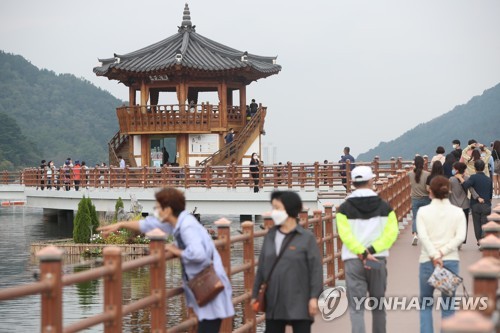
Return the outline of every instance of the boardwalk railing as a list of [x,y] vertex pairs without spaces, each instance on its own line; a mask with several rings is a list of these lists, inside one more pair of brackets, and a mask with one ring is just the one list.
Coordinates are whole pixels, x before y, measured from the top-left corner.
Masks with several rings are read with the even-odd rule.
[[[167,317],[166,302],[184,293],[181,286],[166,290],[166,260],[178,260],[164,250],[165,236],[159,229],[146,234],[150,239],[150,254],[139,259],[122,262],[120,248],[110,246],[104,249],[104,266],[77,273],[63,275],[62,258],[63,252],[52,245],[36,253],[40,261],[40,281],[25,285],[0,290],[0,301],[36,294],[42,294],[41,313],[42,321],[41,332],[75,332],[104,322],[104,332],[109,333],[121,332],[122,316],[151,306],[151,332],[196,332],[198,320],[192,312],[184,321],[173,327],[166,329]],[[274,223],[270,217],[264,217],[263,230],[255,230],[254,222],[242,222],[240,235],[231,235],[229,221],[225,219],[216,221],[218,239],[214,241],[219,252],[226,272],[231,279],[237,274],[243,273],[243,291],[233,295],[233,305],[242,304],[242,324],[238,327],[233,327],[233,319],[227,319],[223,321],[220,332],[255,332],[257,324],[265,320],[265,315],[255,313],[250,305],[257,261],[255,256],[260,250],[255,248],[255,239],[265,236]],[[334,221],[335,217],[332,204],[324,204],[324,213],[320,210],[315,210],[311,218],[306,210],[299,214],[300,224],[314,233],[321,253],[324,270],[324,285],[335,286],[338,280],[344,278],[344,267],[340,257],[342,243],[338,235]],[[104,278],[104,305],[102,313],[62,327],[62,287],[100,278]],[[380,178],[376,185],[376,189],[380,196],[389,202],[396,211],[401,222],[410,210],[409,182],[405,171],[399,170],[394,176],[390,175],[387,179]],[[121,273],[147,265],[150,267],[150,292],[148,296],[128,304],[123,304]],[[243,250],[243,255],[233,253],[240,242]],[[233,259],[242,259],[240,264],[232,266]]]
[[[10,173],[6,171],[0,174],[1,184],[19,183],[29,187],[60,189],[80,187],[101,188],[152,188],[167,187],[189,188],[196,187],[211,188],[222,187],[229,188],[252,187],[257,186],[261,188],[316,188],[325,187],[333,189],[344,184],[347,193],[351,192],[351,168],[350,163],[343,164],[337,163],[321,164],[317,162],[311,164],[261,165],[258,172],[252,173],[249,167],[233,164],[225,166],[213,166],[197,167],[193,166],[175,167],[127,167],[123,169],[113,167],[80,169],[75,172],[75,168],[56,168],[51,170],[36,168],[28,168],[19,173]],[[380,161],[376,159],[372,162],[357,162],[356,165],[367,165],[372,167],[378,180],[390,176],[397,176],[398,171],[405,166],[409,166],[412,162],[393,159],[389,161]]]
[[442,321],[442,332],[449,333],[455,332],[472,333],[483,333],[500,332],[500,299],[498,292],[500,273],[500,205],[493,208],[492,214],[488,216],[488,223],[483,226],[485,237],[479,241],[483,256],[479,261],[467,268],[473,277],[473,297],[486,297],[487,301],[486,307],[482,309],[468,309],[457,312],[454,316]]

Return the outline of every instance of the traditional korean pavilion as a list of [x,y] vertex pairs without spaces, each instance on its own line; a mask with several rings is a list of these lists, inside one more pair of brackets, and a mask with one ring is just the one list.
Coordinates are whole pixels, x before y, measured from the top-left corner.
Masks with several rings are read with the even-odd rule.
[[[159,42],[127,54],[115,54],[112,58],[100,59],[101,65],[94,68],[94,74],[121,82],[129,88],[129,104],[116,109],[119,125],[119,131],[110,142],[110,164],[117,164],[117,156],[122,155],[130,166],[160,166],[167,162],[193,165],[211,163],[215,165],[226,164],[232,161],[240,163],[254,151],[260,153],[260,142],[267,108],[259,104],[258,111],[247,118],[247,106],[250,102],[246,94],[246,87],[254,81],[278,73],[282,67],[276,63],[276,57],[264,57],[231,48],[198,34],[191,20],[189,8],[186,3],[182,22],[177,33]],[[224,135],[233,127],[236,133],[234,142],[229,145],[224,144]],[[217,96],[218,104],[203,101],[203,94],[209,92]],[[159,105],[159,99],[169,93],[176,104]],[[237,103],[232,102],[238,97]]]

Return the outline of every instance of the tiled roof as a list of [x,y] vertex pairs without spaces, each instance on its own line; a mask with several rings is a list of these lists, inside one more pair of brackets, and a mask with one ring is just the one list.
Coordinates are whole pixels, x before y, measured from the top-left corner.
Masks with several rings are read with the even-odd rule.
[[267,57],[254,55],[228,47],[196,33],[195,28],[191,23],[188,5],[186,3],[182,24],[179,28],[178,33],[161,41],[136,51],[122,55],[115,54],[113,58],[99,60],[103,65],[94,68],[94,72],[99,76],[108,76],[111,70],[140,74],[148,74],[166,72],[178,65],[185,68],[203,71],[223,71],[239,69],[248,69],[263,78],[281,71],[281,66],[276,63],[276,57]]

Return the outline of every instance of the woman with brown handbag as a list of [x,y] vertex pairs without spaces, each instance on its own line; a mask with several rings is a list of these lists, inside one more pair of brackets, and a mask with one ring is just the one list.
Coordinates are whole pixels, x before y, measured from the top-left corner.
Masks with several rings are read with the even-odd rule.
[[148,216],[144,220],[121,222],[96,229],[105,236],[122,228],[144,233],[157,228],[175,237],[177,245],[170,244],[166,246],[166,250],[179,257],[181,261],[183,270],[183,282],[187,306],[193,309],[198,318],[198,333],[218,333],[220,328],[222,319],[234,316],[234,308],[232,302],[232,290],[230,282],[224,270],[220,256],[216,249],[213,241],[204,227],[198,222],[194,216],[185,210],[185,198],[183,193],[173,188],[164,188],[155,194],[156,202],[154,216]]
[[[311,325],[318,310],[317,299],[322,291],[323,275],[321,257],[315,236],[298,224],[298,215],[302,208],[302,202],[298,194],[294,192],[273,192],[271,196],[271,202],[273,209],[271,216],[275,224],[269,231],[264,239],[259,259],[259,263],[255,280],[252,303],[254,309],[260,311],[264,310],[266,314],[266,333],[285,333],[285,325],[292,325],[294,333],[311,333]],[[265,301],[265,310],[262,306]]]

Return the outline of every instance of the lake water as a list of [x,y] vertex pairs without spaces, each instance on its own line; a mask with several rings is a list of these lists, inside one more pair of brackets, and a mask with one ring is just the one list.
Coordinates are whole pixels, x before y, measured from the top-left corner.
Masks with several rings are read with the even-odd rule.
[[[70,224],[58,224],[57,219],[43,214],[43,210],[20,207],[0,207],[0,288],[4,288],[30,282],[34,282],[33,273],[38,267],[35,258],[30,255],[29,248],[31,243],[39,241],[61,239],[72,237],[72,230]],[[103,280],[97,280],[72,286],[65,287],[63,291],[63,317],[64,325],[68,325],[76,321],[103,312]],[[0,333],[15,332],[40,332],[40,295],[35,295],[14,300],[0,301]],[[149,291],[149,271],[146,267],[123,274],[123,299],[125,304],[148,295]],[[149,309],[144,309],[126,316],[123,320],[123,332],[144,333],[150,332],[149,321]],[[169,326],[180,322],[184,316],[183,298],[176,298],[169,302],[167,313],[169,320]],[[167,288],[180,286],[180,268],[177,261],[168,261],[167,266]],[[241,264],[242,252],[241,243],[235,246],[232,251],[232,264]],[[242,273],[232,277],[234,291],[237,296],[242,291]],[[239,216],[226,216],[232,223],[232,234],[238,234],[239,224]],[[210,224],[221,216],[202,216],[203,222]],[[84,332],[103,332],[103,325],[98,325]],[[86,266],[79,268],[66,268],[64,273],[71,273],[80,270],[90,268]],[[66,258],[67,263],[78,263],[82,258]],[[234,320],[239,323],[242,317],[238,314]],[[256,244],[256,248],[260,249],[260,239]]]

